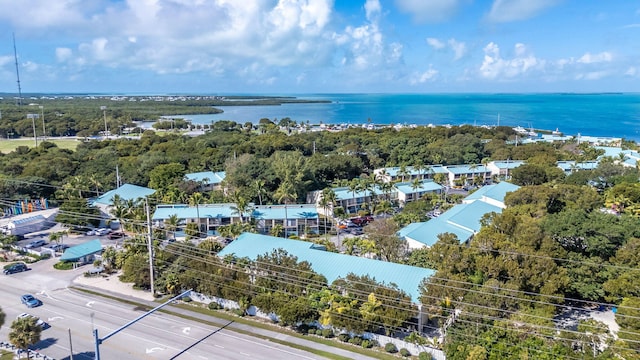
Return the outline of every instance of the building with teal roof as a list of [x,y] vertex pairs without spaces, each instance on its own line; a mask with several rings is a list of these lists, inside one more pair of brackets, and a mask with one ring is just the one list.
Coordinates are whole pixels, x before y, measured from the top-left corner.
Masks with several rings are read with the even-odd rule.
[[466,197],[463,201],[463,203],[470,203],[479,200],[498,207],[505,208],[504,199],[507,193],[515,191],[519,189],[520,187],[505,181],[495,184],[487,185],[480,188]]
[[142,199],[155,193],[154,189],[144,187],[130,184],[124,184],[119,187],[115,189],[111,190],[96,198],[93,202],[94,205],[98,206],[102,205],[105,206],[111,206],[115,195],[118,195],[121,199],[125,201]]
[[328,252],[323,247],[310,242],[300,241],[250,233],[244,233],[218,253],[218,256],[223,258],[229,255],[233,255],[239,258],[246,257],[254,261],[260,255],[268,254],[277,249],[282,249],[297,257],[299,261],[306,261],[310,263],[312,269],[326,278],[329,284],[339,278],[344,278],[350,273],[360,276],[367,275],[378,282],[388,284],[394,284],[407,293],[415,303],[419,302],[421,281],[435,274],[434,270],[354,256],[343,254]]
[[594,170],[598,167],[599,161],[586,161],[582,162],[570,161],[557,161],[557,167],[563,170],[563,172],[567,175],[577,171],[584,170]]
[[414,249],[433,246],[437,242],[440,235],[446,233],[454,234],[461,243],[469,241],[481,228],[481,219],[488,213],[501,213],[505,207],[504,198],[508,192],[515,191],[521,187],[505,182],[500,183],[484,186],[465,198],[462,203],[455,206],[435,218],[425,222],[410,224],[399,231],[398,235],[406,240],[409,248]]
[[152,218],[155,226],[163,227],[165,221],[174,215],[185,224],[200,222],[200,228],[210,231],[216,231],[218,227],[244,221],[255,220],[257,231],[268,234],[274,226],[278,225],[283,227],[288,235],[301,235],[305,233],[319,233],[319,215],[315,204],[262,205],[252,205],[249,213],[243,214],[243,220],[236,208],[236,204],[230,203],[222,203],[220,204],[202,204],[196,207],[184,204],[162,204],[157,206]]
[[222,171],[217,172],[209,171],[200,172],[185,174],[185,179],[191,181],[197,182],[201,184],[201,191],[207,191],[218,190],[222,189],[222,184],[226,176],[226,172]]
[[[359,190],[353,191],[348,188],[350,187],[341,187],[333,188],[336,198],[337,206],[342,207],[348,214],[355,214],[362,208],[364,204],[371,202],[373,197],[381,198],[385,195],[379,186],[376,185],[372,187],[372,191],[366,190]],[[394,188],[393,191],[392,197],[396,197],[396,191]],[[322,192],[317,192],[320,197]]]
[[101,243],[99,239],[95,239],[84,243],[70,247],[66,249],[60,258],[61,261],[77,262],[83,264],[91,263],[95,260],[95,256],[100,254],[102,251],[102,247]]
[[409,181],[417,179],[432,179],[434,175],[439,173],[448,174],[445,166],[439,164],[437,165],[425,165],[422,167],[417,166],[395,167],[388,167],[376,169],[372,172],[376,176],[384,182]]
[[[451,186],[464,186],[473,183],[483,183],[491,181],[492,172],[487,166],[479,164],[466,164],[464,165],[454,165],[446,166],[448,173],[448,181]],[[475,180],[479,178],[479,182]]]
[[488,162],[487,166],[491,172],[492,176],[496,176],[500,179],[505,179],[507,180],[511,178],[510,173],[516,168],[524,164],[526,162],[522,160],[514,160],[506,159],[508,160],[496,161]]
[[423,180],[418,180],[418,182],[414,184],[414,182],[405,182],[395,183],[394,186],[397,190],[397,200],[402,204],[413,201],[419,199],[423,196],[428,193],[433,193],[440,194],[444,188],[440,184],[428,179]]

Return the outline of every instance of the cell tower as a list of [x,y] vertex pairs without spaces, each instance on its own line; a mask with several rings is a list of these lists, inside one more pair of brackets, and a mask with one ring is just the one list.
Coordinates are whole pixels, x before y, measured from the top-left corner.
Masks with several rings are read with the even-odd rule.
[[17,77],[18,93],[17,105],[19,106],[23,105],[22,104],[21,85],[20,84],[19,70],[17,54],[15,38],[15,33],[12,33],[13,37],[14,58],[15,60],[16,73]]

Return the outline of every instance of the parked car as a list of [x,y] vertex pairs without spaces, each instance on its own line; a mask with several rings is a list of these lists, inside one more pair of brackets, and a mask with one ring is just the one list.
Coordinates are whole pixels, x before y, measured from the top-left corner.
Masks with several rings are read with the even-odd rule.
[[39,318],[33,315],[26,313],[22,313],[17,316],[17,319],[24,318],[35,318],[36,320],[36,325],[40,326],[43,329],[47,328],[48,326],[49,325]]
[[65,249],[69,248],[69,245],[65,244],[54,244],[48,247],[54,251],[59,252],[63,252]]
[[118,239],[123,237],[126,235],[122,232],[113,232],[109,234],[108,235],[108,239]]
[[3,272],[6,275],[12,274],[20,272],[27,271],[28,267],[23,263],[15,263],[6,267]]
[[109,234],[111,231],[111,229],[105,228],[100,228],[95,230],[95,235],[101,236]]
[[33,308],[42,305],[41,301],[30,294],[25,294],[21,296],[21,302],[29,308]]
[[87,236],[93,236],[97,235],[97,234],[96,230],[92,230],[94,229],[88,231],[84,234]]
[[38,239],[40,240],[35,240],[26,245],[27,250],[28,249],[32,249],[40,247],[46,245],[46,241],[42,239]]

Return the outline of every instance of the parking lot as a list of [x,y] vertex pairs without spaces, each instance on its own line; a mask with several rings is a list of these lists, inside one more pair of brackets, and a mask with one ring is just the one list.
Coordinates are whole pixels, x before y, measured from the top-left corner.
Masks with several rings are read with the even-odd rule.
[[[69,247],[81,244],[94,239],[100,239],[102,246],[121,246],[124,236],[118,236],[110,238],[109,233],[103,231],[102,235],[97,234],[93,235],[81,234],[70,234],[62,236],[56,243],[49,240],[50,234],[66,230],[61,226],[56,224],[53,228],[30,234],[25,235],[24,239],[16,242],[16,246],[25,249],[32,249],[37,251],[42,247],[49,248],[60,253],[65,249]],[[44,242],[44,244],[37,246],[28,246],[35,242]],[[117,234],[117,231],[111,231],[111,233]]]

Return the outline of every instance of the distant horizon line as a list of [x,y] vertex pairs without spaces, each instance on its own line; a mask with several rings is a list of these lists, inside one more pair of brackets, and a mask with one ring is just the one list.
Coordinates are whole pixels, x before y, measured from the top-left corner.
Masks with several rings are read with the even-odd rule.
[[[22,98],[38,95],[84,96],[258,96],[287,97],[311,95],[315,96],[322,95],[555,95],[640,95],[640,91],[636,92],[614,91],[592,92],[543,91],[537,92],[480,92],[477,91],[473,92],[329,92],[325,93],[315,92],[302,92],[292,93],[270,92],[237,92],[219,93],[197,92],[175,92],[158,93],[136,92],[32,92],[22,93]],[[20,94],[12,92],[0,92],[0,96],[10,96],[18,98]]]

